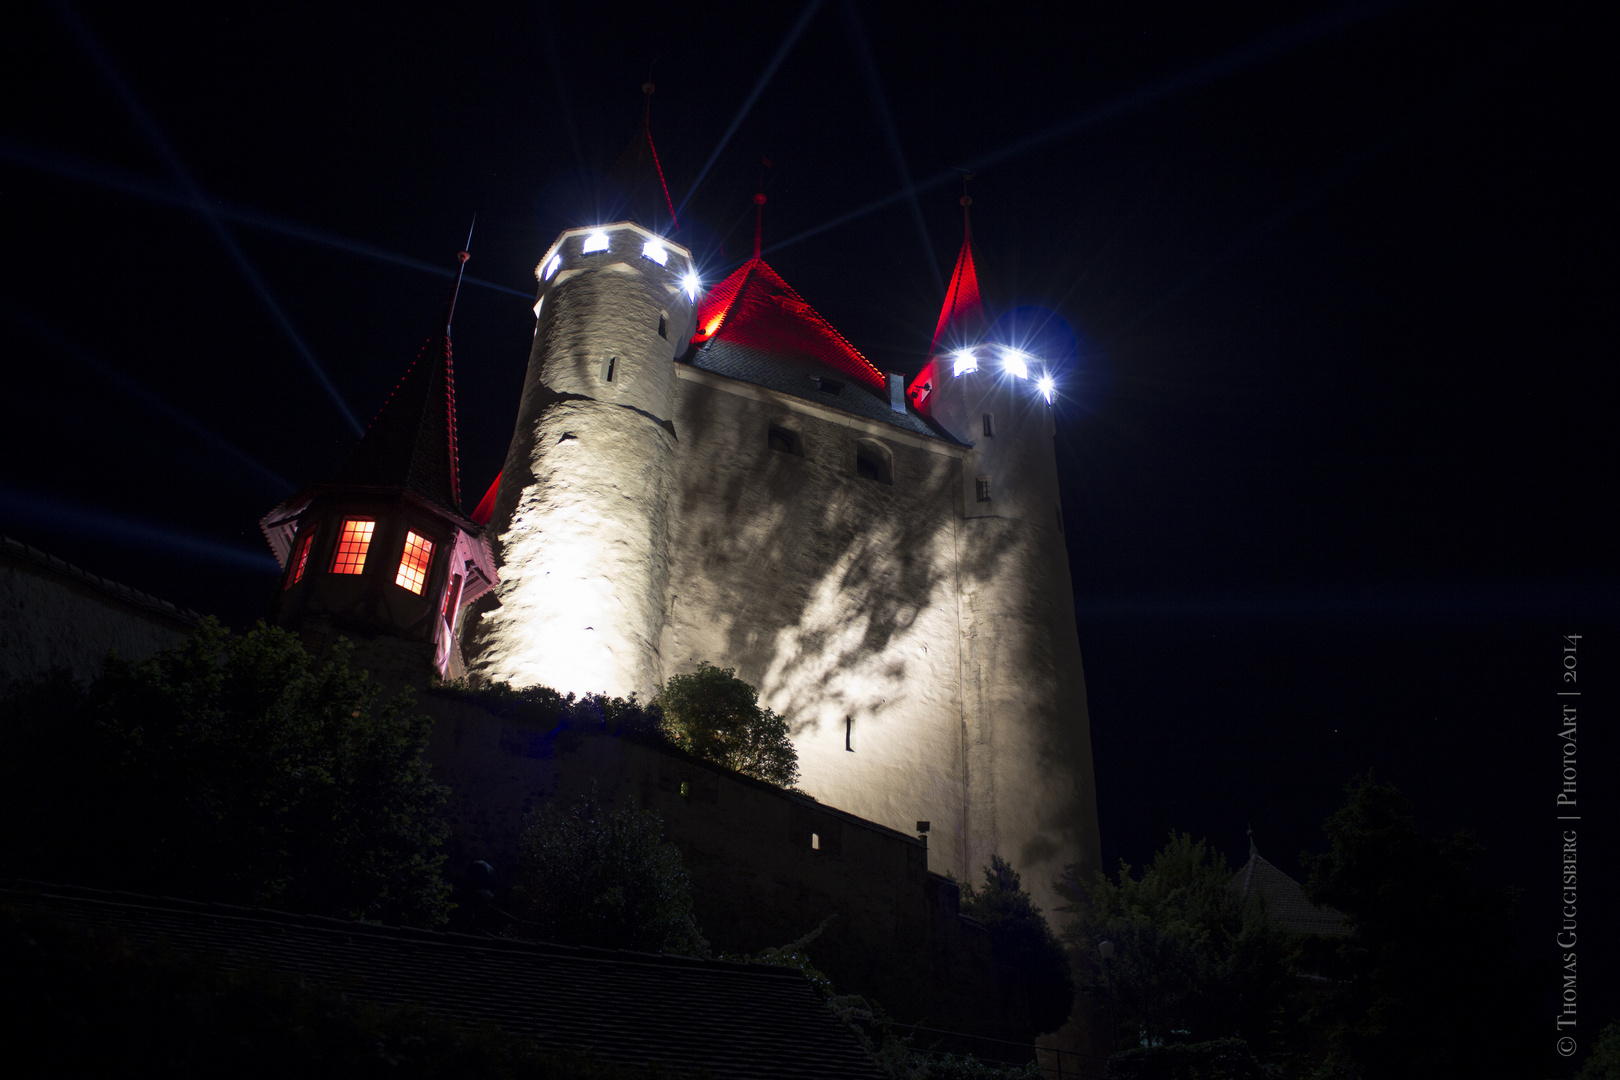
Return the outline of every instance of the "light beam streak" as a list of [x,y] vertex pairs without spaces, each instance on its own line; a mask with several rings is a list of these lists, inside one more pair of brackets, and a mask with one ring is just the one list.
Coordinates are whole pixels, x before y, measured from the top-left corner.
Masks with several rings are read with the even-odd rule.
[[685,211],[687,205],[757,100],[793,47],[821,5],[822,0],[809,0],[805,7],[763,72],[681,203],[674,213],[677,218]]
[[0,512],[28,521],[30,526],[57,534],[81,537],[90,536],[124,546],[134,546],[270,575],[279,574],[280,567],[268,551],[258,551],[160,527],[151,523],[13,489],[0,487]]
[[58,350],[110,381],[153,411],[165,417],[268,481],[278,492],[287,493],[295,490],[295,485],[230,443],[189,415],[97,358],[88,350],[34,319],[4,299],[0,299],[0,311]]
[[[969,161],[961,168],[975,173],[1048,144],[1070,138],[1088,128],[1118,118],[1324,38],[1402,4],[1405,0],[1386,0],[1380,3],[1349,5],[1265,37],[1209,61],[1085,111],[1065,121]],[[950,167],[927,180],[890,194],[770,246],[769,251],[779,250],[884,209],[921,192],[958,180],[961,171]]]
[[221,245],[257,294],[266,308],[356,435],[364,435],[364,429],[308,346],[296,330],[287,314],[214,209],[154,120],[123,80],[88,26],[66,0],[56,0],[56,10],[73,31],[101,74],[190,198],[194,209],[204,217]]
[[[0,158],[21,166],[186,211],[197,212],[197,207],[184,193],[168,184],[86,159],[49,151],[0,136]],[[353,255],[444,278],[453,278],[455,273],[441,265],[403,255],[378,246],[322,230],[300,222],[228,202],[214,200],[210,207],[223,219]],[[467,274],[463,283],[532,301],[533,295]]]
[[842,0],[841,10],[870,95],[887,140],[898,178],[910,196],[908,200],[912,217],[922,243],[930,271],[935,280],[937,293],[943,297],[946,290],[909,169],[858,10],[853,0]]

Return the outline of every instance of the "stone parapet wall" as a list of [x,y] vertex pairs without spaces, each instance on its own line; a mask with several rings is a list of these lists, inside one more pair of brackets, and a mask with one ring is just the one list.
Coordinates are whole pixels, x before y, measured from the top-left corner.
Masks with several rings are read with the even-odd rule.
[[834,917],[808,951],[841,992],[863,994],[901,1021],[1029,1042],[1027,1009],[1010,970],[994,962],[985,928],[960,914],[957,883],[927,871],[925,845],[917,838],[666,748],[594,730],[538,730],[430,692],[422,704],[437,720],[428,752],[438,780],[451,788],[451,874],[480,857],[496,867],[498,875],[514,866],[525,816],[553,801],[567,802],[593,791],[605,804],[650,809],[663,817],[666,837],[679,848],[692,879],[697,919],[716,952],[748,953],[789,943]]
[[88,572],[9,537],[0,538],[0,689],[13,682],[41,677],[63,668],[83,683],[97,676],[110,651],[127,660],[139,660],[178,643],[201,622],[198,614]]

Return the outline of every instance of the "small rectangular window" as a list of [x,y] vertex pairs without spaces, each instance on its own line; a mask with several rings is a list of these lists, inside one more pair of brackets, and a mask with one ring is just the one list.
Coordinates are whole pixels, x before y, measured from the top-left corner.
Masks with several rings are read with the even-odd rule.
[[305,572],[310,551],[314,537],[314,532],[312,528],[300,537],[294,558],[291,564],[291,571],[285,587],[289,589],[300,581]]
[[990,479],[987,477],[981,477],[976,480],[977,501],[986,503],[991,501],[991,496]]
[[852,738],[853,716],[846,716],[846,751],[853,752]]
[[668,335],[667,330],[667,317],[661,313],[658,324],[658,333],[661,338],[667,339]]
[[811,833],[810,841],[810,846],[812,850],[820,850],[819,834],[815,833]]
[[402,556],[394,583],[419,596],[423,592],[434,545],[432,541],[408,530]]
[[345,519],[343,525],[332,566],[332,573],[358,575],[363,573],[367,554],[375,526],[375,521],[359,519]]
[[992,414],[983,414],[983,435],[987,437],[994,437],[994,428]]
[[616,370],[616,357],[610,356],[603,361],[602,370],[602,377],[604,382],[610,383],[614,381]]

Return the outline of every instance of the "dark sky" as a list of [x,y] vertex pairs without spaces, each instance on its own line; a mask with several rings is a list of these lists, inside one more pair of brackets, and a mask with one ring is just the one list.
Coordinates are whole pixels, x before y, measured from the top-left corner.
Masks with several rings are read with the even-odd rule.
[[[654,133],[686,230],[717,278],[749,252],[751,202],[767,154],[766,258],[881,369],[919,367],[960,234],[961,170],[970,171],[982,272],[994,299],[1042,310],[1061,375],[1057,442],[1091,711],[1105,857],[1144,861],[1174,827],[1208,837],[1240,863],[1251,823],[1265,854],[1294,874],[1349,777],[1369,766],[1407,791],[1431,832],[1472,828],[1488,848],[1483,876],[1525,889],[1520,948],[1544,953],[1555,927],[1557,719],[1561,633],[1582,633],[1588,910],[1620,909],[1597,871],[1615,852],[1610,796],[1620,600],[1608,324],[1613,312],[1613,50],[1582,8],[1438,3],[1349,5],[848,5],[828,1],[812,11],[785,5],[83,5],[13,4],[0,19],[0,215],[6,244],[0,301],[8,358],[0,528],[95,571],[242,625],[260,615],[274,576],[256,521],[294,485],[331,471],[383,399],[432,325],[473,212],[480,216],[455,334],[464,489],[476,499],[504,458],[530,342],[534,263],[556,233],[599,212],[583,191],[633,135],[648,67],[655,65]],[[1615,1009],[1614,929],[1591,927],[1590,1013]]]

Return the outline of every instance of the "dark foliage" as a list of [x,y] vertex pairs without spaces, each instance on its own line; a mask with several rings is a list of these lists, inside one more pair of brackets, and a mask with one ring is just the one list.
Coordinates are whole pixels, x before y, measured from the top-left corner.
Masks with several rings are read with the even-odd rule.
[[1580,1068],[1571,1080],[1620,1080],[1620,1021],[1613,1021],[1604,1027],[1598,1039],[1589,1049]]
[[1505,923],[1515,901],[1510,891],[1473,885],[1467,868],[1482,849],[1465,833],[1437,843],[1418,834],[1409,803],[1397,790],[1366,775],[1347,785],[1348,802],[1324,823],[1331,849],[1323,855],[1304,857],[1311,874],[1304,888],[1311,901],[1343,910],[1351,918],[1352,934],[1333,948],[1329,973],[1349,982],[1345,991],[1327,998],[1317,1011],[1331,1038],[1330,1072],[1371,1080],[1415,1076],[1524,1077],[1536,1072],[1536,1049],[1528,1043],[1524,1018],[1535,1013],[1530,981],[1514,963]]
[[1195,1043],[1172,1043],[1153,1046],[1136,1047],[1113,1054],[1108,1060],[1109,1080],[1261,1080],[1267,1075],[1244,1039],[1225,1038]]
[[0,707],[0,857],[11,874],[355,918],[433,925],[444,922],[449,892],[439,875],[445,826],[435,817],[445,790],[432,782],[423,754],[431,722],[412,712],[407,694],[380,705],[376,684],[348,667],[345,643],[329,662],[315,663],[294,635],[262,626],[238,637],[209,619],[190,639],[137,665],[113,659],[85,693],[63,677],[27,688]]
[[644,1068],[631,1069],[537,1046],[494,1029],[467,1033],[413,1007],[386,1009],[264,969],[228,970],[154,946],[135,947],[122,938],[64,927],[35,912],[0,907],[0,970],[7,972],[0,994],[0,1040],[12,1065],[24,1063],[32,1076],[83,1076],[417,1078],[484,1077],[493,1080],[611,1080],[672,1075]]
[[[1119,1046],[1203,1043],[1234,1037],[1245,1039],[1276,1065],[1287,1061],[1301,1037],[1296,1020],[1303,1008],[1287,975],[1293,939],[1271,926],[1258,902],[1242,904],[1229,887],[1233,875],[1222,856],[1188,835],[1174,835],[1138,877],[1123,861],[1114,880],[1099,872],[1066,885],[1076,899],[1062,908],[1070,917],[1064,936],[1076,950],[1081,986],[1107,1010]],[[1105,961],[1099,947],[1105,940],[1113,945],[1114,957]]]
[[562,807],[552,805],[532,815],[525,832],[515,886],[507,902],[516,921],[512,933],[546,941],[698,956],[708,955],[708,946],[693,918],[690,882],[678,849],[662,838],[662,820],[654,811],[605,808],[593,795]]
[[676,744],[697,756],[780,787],[792,787],[799,779],[797,756],[784,719],[758,703],[757,689],[737,677],[733,668],[718,669],[704,661],[695,672],[670,678],[658,695],[657,704],[662,710],[665,727]]
[[1069,957],[1029,893],[1022,889],[1020,875],[1001,857],[993,854],[990,865],[983,868],[983,885],[975,890],[971,883],[962,886],[962,912],[986,924],[997,960],[1014,966],[1023,981],[1035,1034],[1055,1031],[1070,1018],[1075,988]]
[[431,693],[478,705],[493,714],[522,724],[547,730],[563,725],[588,730],[601,730],[616,735],[663,745],[674,745],[664,725],[663,713],[657,705],[643,705],[634,697],[620,698],[591,694],[580,697],[540,685],[516,690],[504,683],[485,683],[474,687],[463,681],[436,685]]

